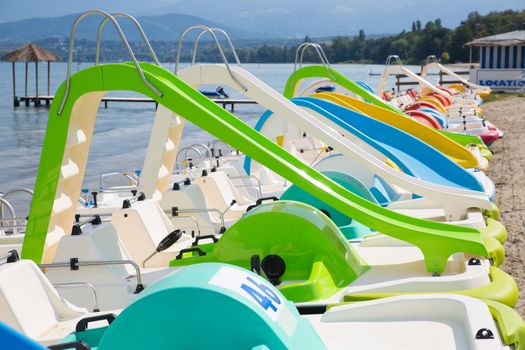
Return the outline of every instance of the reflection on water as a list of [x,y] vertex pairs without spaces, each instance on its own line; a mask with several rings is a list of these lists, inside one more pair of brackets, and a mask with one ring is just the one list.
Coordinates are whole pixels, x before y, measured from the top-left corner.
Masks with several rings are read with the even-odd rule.
[[[48,117],[48,110],[45,106],[37,108],[21,106],[15,109],[12,106],[11,64],[7,63],[0,63],[0,159],[2,165],[0,169],[0,192],[16,187],[26,187],[33,188]],[[98,115],[86,174],[86,185],[96,186],[99,174],[115,171],[131,171],[141,168],[148,142],[154,114],[153,104],[126,103],[111,103],[108,109],[101,108]],[[286,80],[293,70],[292,64],[245,64],[245,68],[282,93]],[[366,82],[374,88],[378,85],[380,76],[370,76],[368,72],[381,72],[383,67],[375,65],[335,65],[336,69],[354,79]],[[236,106],[236,114],[248,124],[254,125],[264,110],[260,107],[252,105]],[[205,143],[213,137],[188,123],[184,133],[183,144]],[[55,91],[66,75],[66,63],[57,63],[52,65],[52,81],[51,92]],[[17,82],[18,96],[23,93],[23,64],[17,64]],[[47,83],[45,74],[40,75],[40,92],[44,91]],[[30,68],[29,87],[29,95],[33,94],[34,77]],[[243,97],[231,88],[225,88],[232,98]],[[110,96],[130,96],[128,92],[111,92]]]

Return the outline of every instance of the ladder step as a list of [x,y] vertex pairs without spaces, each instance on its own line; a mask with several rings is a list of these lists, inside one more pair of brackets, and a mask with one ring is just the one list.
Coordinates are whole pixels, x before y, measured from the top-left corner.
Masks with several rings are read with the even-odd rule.
[[169,138],[165,145],[165,153],[171,152],[175,150],[175,143],[170,139]]
[[68,159],[66,164],[61,166],[61,178],[64,180],[75,176],[79,174],[79,168],[77,164],[70,159]]
[[158,175],[157,177],[158,179],[163,178],[170,175],[170,173],[167,168],[163,163],[159,169]]
[[65,194],[61,193],[60,197],[54,200],[52,212],[53,212],[53,216],[61,213],[71,208],[72,208],[72,202],[70,198]]
[[72,133],[68,138],[70,142],[68,142],[68,146],[74,146],[78,145],[83,144],[87,141],[87,137],[82,129],[78,129]]

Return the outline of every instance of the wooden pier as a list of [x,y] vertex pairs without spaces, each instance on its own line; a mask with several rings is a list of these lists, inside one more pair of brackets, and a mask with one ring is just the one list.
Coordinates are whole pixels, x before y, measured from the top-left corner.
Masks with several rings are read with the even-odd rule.
[[[43,95],[39,96],[15,96],[14,106],[22,104],[29,107],[32,103],[36,107],[44,105],[49,106],[54,97],[50,95]],[[109,102],[130,103],[154,103],[156,108],[158,103],[154,100],[146,97],[139,97],[135,98],[131,97],[114,97],[108,96],[102,98],[101,103],[103,102],[104,108],[108,108]],[[210,99],[224,108],[230,106],[230,111],[234,112],[235,108],[235,105],[244,105],[248,104],[250,105],[257,104],[257,102],[253,100],[243,99],[235,99],[226,98],[222,99]]]
[[[399,92],[402,86],[412,86],[417,85],[420,83],[414,80],[406,81],[401,80],[403,79],[410,78],[404,74],[395,74],[397,92]],[[448,75],[441,71],[438,73],[439,77],[438,85],[460,84],[462,82],[458,80],[447,80]],[[464,70],[460,71],[455,71],[455,74],[468,76],[470,72],[469,70]],[[414,73],[420,77],[421,73]]]

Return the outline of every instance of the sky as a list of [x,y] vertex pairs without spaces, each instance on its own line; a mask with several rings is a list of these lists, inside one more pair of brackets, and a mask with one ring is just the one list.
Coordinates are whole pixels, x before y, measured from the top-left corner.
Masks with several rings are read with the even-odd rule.
[[136,15],[153,15],[171,13],[180,13],[198,16],[220,23],[256,32],[262,26],[266,26],[265,31],[275,33],[281,32],[289,36],[300,35],[317,31],[321,34],[338,34],[342,32],[356,32],[360,29],[373,34],[397,33],[404,29],[409,30],[413,20],[418,19],[424,23],[440,17],[444,26],[455,27],[473,10],[484,14],[490,11],[499,11],[507,9],[521,10],[525,8],[525,0],[424,0],[370,0],[366,1],[342,0],[220,0],[91,0],[87,1],[75,0],[0,0],[0,21],[5,22],[35,17],[52,17],[81,12],[92,9],[100,9],[112,12],[124,12]]

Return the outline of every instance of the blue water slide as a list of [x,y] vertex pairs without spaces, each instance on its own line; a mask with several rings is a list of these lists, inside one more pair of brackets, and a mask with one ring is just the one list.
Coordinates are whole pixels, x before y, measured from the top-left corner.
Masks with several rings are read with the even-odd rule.
[[20,333],[1,322],[0,323],[0,349],[32,350],[47,350],[47,348],[37,343],[26,336]]
[[[474,176],[431,146],[407,133],[382,122],[338,105],[331,102],[310,97],[300,97],[292,99],[295,104],[317,112],[359,138],[392,160],[404,172],[410,175],[430,182],[447,186],[483,192],[483,186]],[[260,130],[273,113],[267,111],[256,124],[256,129]],[[249,175],[251,161],[248,157],[245,161],[245,170]]]
[[437,150],[431,146],[411,135],[390,125],[364,115],[328,101],[309,97],[300,97],[291,99],[296,105],[310,109],[322,115],[359,138],[389,158],[398,165],[403,172],[413,176],[430,182],[447,186],[483,192],[483,187],[473,175]]
[[429,114],[435,118],[443,128],[446,128],[447,126],[447,120],[445,115],[434,109],[430,108],[420,108],[419,110],[423,112],[425,112]]
[[366,90],[373,94],[375,94],[374,90],[371,87],[371,86],[364,82],[360,81],[356,81],[356,85],[357,84]]

